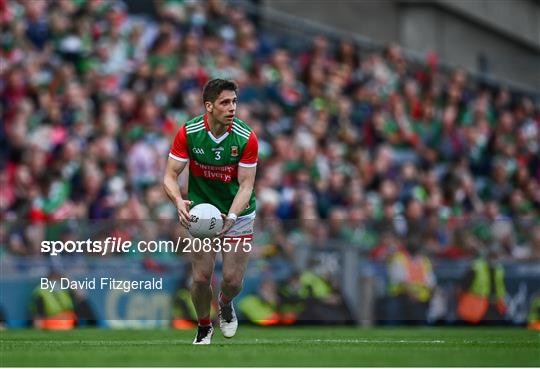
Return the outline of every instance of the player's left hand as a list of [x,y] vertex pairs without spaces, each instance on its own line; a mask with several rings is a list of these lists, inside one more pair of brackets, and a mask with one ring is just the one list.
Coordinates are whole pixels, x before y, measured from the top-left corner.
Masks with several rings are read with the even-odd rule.
[[223,220],[223,225],[222,229],[216,236],[220,238],[222,237],[232,228],[236,221],[235,219],[230,218],[226,215],[222,213],[221,215]]

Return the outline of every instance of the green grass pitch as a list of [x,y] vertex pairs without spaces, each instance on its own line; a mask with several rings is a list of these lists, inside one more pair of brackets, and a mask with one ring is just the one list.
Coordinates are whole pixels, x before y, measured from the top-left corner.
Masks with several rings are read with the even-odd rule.
[[192,366],[260,366],[540,366],[540,333],[520,328],[377,328],[363,329],[344,327],[316,327],[258,328],[241,325],[237,335],[231,339],[224,339],[217,328],[211,346],[192,346],[194,331],[156,330],[125,330],[81,329],[64,332],[49,332],[30,330],[10,330],[0,332],[1,366]]

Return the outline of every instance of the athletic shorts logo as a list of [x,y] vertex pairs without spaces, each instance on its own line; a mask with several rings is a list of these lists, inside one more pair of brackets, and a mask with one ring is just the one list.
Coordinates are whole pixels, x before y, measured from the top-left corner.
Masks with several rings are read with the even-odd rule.
[[238,155],[238,146],[231,146],[231,156],[233,157],[237,157]]
[[204,155],[205,154],[204,149],[200,148],[196,148],[196,147],[191,150],[196,154]]

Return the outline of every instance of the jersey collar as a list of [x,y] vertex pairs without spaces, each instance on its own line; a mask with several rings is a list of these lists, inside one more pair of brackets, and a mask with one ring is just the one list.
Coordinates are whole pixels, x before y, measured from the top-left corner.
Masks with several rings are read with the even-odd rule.
[[226,138],[227,138],[231,130],[233,125],[231,124],[228,128],[226,132],[218,138],[215,137],[211,131],[207,120],[207,114],[205,114],[204,117],[204,124],[206,131],[208,135],[214,142],[219,144],[220,143]]

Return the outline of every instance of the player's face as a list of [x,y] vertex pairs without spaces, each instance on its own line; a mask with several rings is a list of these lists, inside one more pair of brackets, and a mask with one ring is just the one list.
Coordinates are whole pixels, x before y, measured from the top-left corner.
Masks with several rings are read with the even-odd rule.
[[223,90],[214,103],[207,105],[208,113],[212,115],[215,121],[227,126],[231,125],[235,116],[236,107],[237,101],[237,97],[235,91]]

